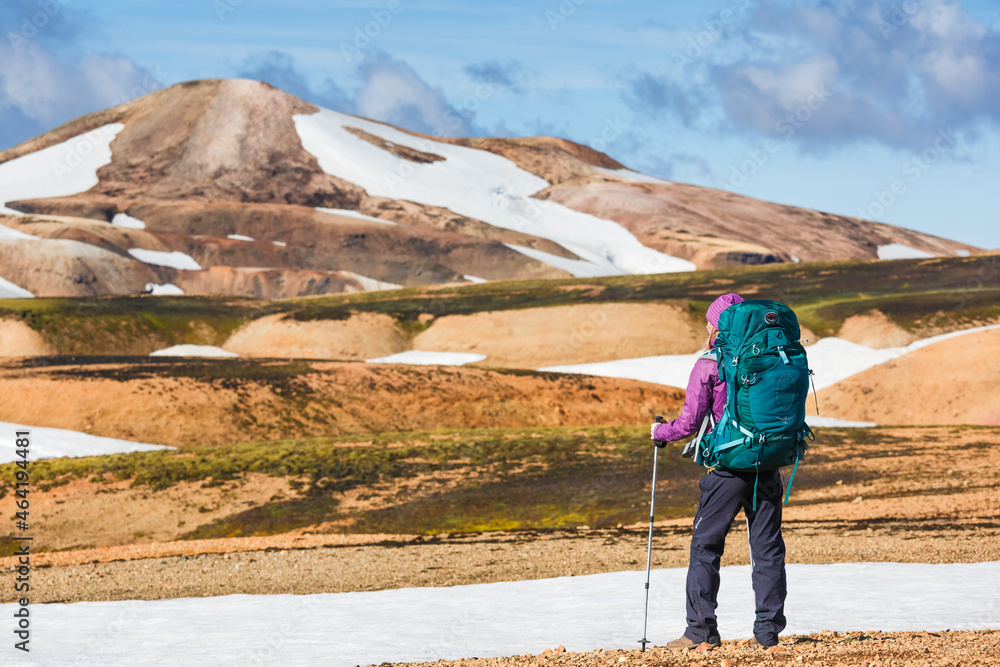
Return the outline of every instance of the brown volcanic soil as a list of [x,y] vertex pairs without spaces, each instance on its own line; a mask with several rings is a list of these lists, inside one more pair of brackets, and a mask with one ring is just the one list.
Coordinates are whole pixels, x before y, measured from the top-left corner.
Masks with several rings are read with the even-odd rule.
[[[295,494],[280,488],[282,479],[256,476],[224,487],[190,484],[162,491],[82,481],[33,494],[32,506],[41,525],[55,529],[64,548],[104,540],[116,546],[38,554],[35,558],[39,600],[153,599],[233,593],[253,594],[337,592],[419,586],[442,586],[645,569],[646,523],[599,530],[522,531],[423,536],[311,534],[315,529],[264,537],[165,542],[246,502],[257,502],[270,493]],[[796,477],[790,503],[784,512],[784,535],[792,563],[878,562],[984,562],[1000,560],[1000,496],[994,492],[1000,479],[1000,428],[880,429],[871,444],[822,431]],[[684,567],[687,563],[691,518],[657,521],[653,567]],[[737,519],[728,540],[724,565],[747,564],[749,559],[742,517]],[[657,497],[673,494],[697,498],[696,478],[663,478]],[[422,480],[418,487],[405,480],[406,496],[432,494],[440,481]],[[359,509],[377,502],[348,491],[344,507]],[[634,493],[648,503],[648,484]],[[13,558],[0,559],[0,568],[13,567]],[[0,601],[10,601],[10,591],[0,594]]]
[[88,297],[115,294],[140,294],[149,282],[162,283],[157,268],[103,248],[73,240],[0,239],[0,264],[7,279],[38,296]]
[[427,329],[410,339],[388,315],[356,314],[344,320],[324,320],[298,321],[283,315],[270,315],[253,321],[236,331],[222,347],[243,356],[306,359],[334,359],[357,360],[372,359],[412,349],[445,352],[473,352],[486,355],[486,359],[475,365],[493,368],[515,368],[534,369],[555,365],[585,363],[667,354],[686,354],[700,349],[705,337],[702,319],[675,305],[659,303],[603,303],[477,313],[472,315],[447,315],[435,319]]
[[51,350],[40,335],[24,322],[20,320],[13,320],[0,318],[0,357],[21,357],[51,354]]
[[1000,425],[1000,395],[997,384],[1000,373],[1000,330],[995,329],[966,335],[934,344],[857,374],[819,392],[819,399],[828,414],[843,419],[890,424],[969,424]]
[[306,296],[360,292],[367,291],[354,273],[339,271],[312,271],[288,268],[261,268],[213,266],[201,271],[169,271],[169,281],[183,290],[186,295],[213,295],[222,294],[262,299],[281,299]]
[[668,354],[683,354],[698,350],[704,341],[705,335],[703,320],[674,305],[606,303],[478,313],[471,315],[451,315],[437,318],[427,330],[417,335],[413,341],[413,349],[460,352],[473,352],[488,355],[481,365],[533,369],[555,365],[585,363]]
[[[157,599],[232,594],[302,594],[427,586],[442,586],[643,569],[647,535],[643,524],[604,530],[569,530],[424,536],[287,534],[278,536],[127,545],[33,555],[34,602],[98,600]],[[1000,429],[886,429],[877,444],[831,442],[815,445],[799,473],[783,527],[791,563],[878,562],[983,562],[1000,560],[1000,499],[995,492],[1000,466]],[[1000,661],[999,632],[824,632],[805,637],[783,636],[779,648],[765,651],[744,640],[728,641],[714,650],[670,652],[659,648],[568,653],[555,646],[541,654],[432,663],[467,666],[512,665],[767,665],[994,665]],[[43,523],[72,529],[73,522],[94,528],[93,515],[110,524],[129,520],[147,527],[176,520],[186,498],[211,505],[222,496],[218,488],[179,488],[153,495],[88,494],[83,481],[53,491],[33,494],[33,507]],[[657,522],[653,567],[685,567],[691,519]],[[748,556],[741,520],[735,521],[723,565],[747,564]],[[226,500],[234,505],[278,488],[278,479],[255,479]],[[9,574],[16,568],[14,558],[3,558],[0,567]],[[0,602],[11,602],[12,591],[3,591]],[[971,448],[976,456],[953,456]],[[186,516],[201,516],[189,505]]]
[[[958,249],[978,252],[977,248],[900,228],[832,214],[766,202],[725,191],[678,183],[647,183],[630,182],[601,174],[584,180],[556,185],[537,195],[580,211],[616,221],[636,235],[643,244],[669,254],[690,259],[703,268],[792,260],[792,255],[803,261],[876,258],[878,245],[897,242],[940,255],[953,256]],[[754,246],[726,246],[733,241]],[[719,239],[727,241],[725,245],[718,244]]]
[[[516,655],[508,657],[422,663],[405,663],[411,667],[485,667],[489,665],[514,665],[547,666],[570,665],[585,667],[630,666],[677,666],[708,667],[713,664],[726,667],[822,665],[832,667],[985,667],[1000,664],[1000,630],[955,632],[855,632],[841,633],[830,631],[809,635],[783,637],[779,646],[765,650],[749,640],[725,641],[720,648],[712,649],[706,644],[696,650],[671,651],[661,647],[650,647],[644,654],[637,650],[599,650],[587,653],[566,652],[563,646],[551,648],[538,655]],[[383,663],[383,667],[390,667],[404,663]]]
[[893,322],[880,311],[873,310],[866,313],[852,316],[846,319],[836,335],[840,338],[859,344],[878,349],[905,346],[917,340],[918,336],[914,333],[907,331]]
[[344,320],[322,320],[298,321],[283,315],[271,315],[254,320],[237,330],[223,345],[224,349],[249,357],[362,360],[383,357],[410,349],[409,342],[392,317],[383,314],[357,313]]
[[682,399],[680,391],[636,381],[560,374],[528,374],[470,368],[409,366],[336,362],[185,361],[181,362],[144,361],[78,365],[56,359],[39,368],[15,363],[0,367],[0,421],[55,427],[156,444],[191,446],[299,437],[401,430],[405,419],[405,430],[520,426],[593,425],[622,425],[642,422],[660,410],[678,408]]

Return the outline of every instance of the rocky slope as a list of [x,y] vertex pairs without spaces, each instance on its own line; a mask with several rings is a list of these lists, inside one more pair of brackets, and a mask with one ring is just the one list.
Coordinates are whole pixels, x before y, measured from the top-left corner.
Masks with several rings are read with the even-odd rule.
[[[975,248],[898,228],[764,202],[724,192],[650,178],[629,171],[608,156],[566,140],[543,137],[516,139],[434,139],[318,108],[263,83],[244,80],[204,80],[175,85],[111,109],[87,115],[0,154],[0,258],[0,277],[39,296],[81,296],[142,293],[148,286],[170,284],[186,293],[277,298],[473,280],[525,279],[673,270],[774,262],[878,257],[879,247],[895,244],[934,255],[976,252]],[[323,117],[337,127],[313,137],[301,120]],[[409,179],[429,179],[436,187],[406,191]],[[351,160],[339,171],[330,166],[332,156]],[[456,173],[471,179],[472,189],[454,179]],[[588,247],[608,257],[587,256]],[[138,256],[135,249],[162,253]]]

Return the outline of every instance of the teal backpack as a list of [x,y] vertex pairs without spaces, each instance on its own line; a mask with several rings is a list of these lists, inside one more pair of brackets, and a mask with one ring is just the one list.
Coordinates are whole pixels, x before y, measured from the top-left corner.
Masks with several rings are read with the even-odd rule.
[[[704,465],[738,471],[757,471],[768,471],[795,464],[784,501],[788,502],[792,480],[807,447],[806,440],[814,437],[805,422],[805,405],[812,373],[808,367],[806,352],[800,342],[800,328],[794,311],[779,302],[749,300],[730,306],[720,315],[715,350],[719,376],[727,388],[727,404],[719,423],[701,442],[695,460]],[[756,509],[756,482],[753,509]]]

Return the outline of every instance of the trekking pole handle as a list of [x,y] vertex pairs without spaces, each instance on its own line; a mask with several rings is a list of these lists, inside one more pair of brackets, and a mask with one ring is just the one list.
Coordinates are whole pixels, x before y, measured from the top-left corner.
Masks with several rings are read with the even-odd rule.
[[[665,447],[669,442],[662,440],[654,440],[654,446],[661,448]],[[654,420],[658,423],[667,423],[662,416],[656,416]]]

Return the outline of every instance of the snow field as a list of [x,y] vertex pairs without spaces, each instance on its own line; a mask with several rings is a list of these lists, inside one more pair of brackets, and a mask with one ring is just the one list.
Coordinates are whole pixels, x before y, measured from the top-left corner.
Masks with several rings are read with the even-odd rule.
[[124,213],[117,213],[112,219],[112,225],[128,228],[139,229],[145,229],[146,225],[143,221],[135,218]]
[[0,463],[8,463],[18,460],[15,450],[14,433],[19,430],[27,430],[31,432],[30,460],[65,457],[78,457],[141,451],[150,451],[174,448],[163,446],[95,436],[80,432],[55,428],[27,426],[20,424],[0,422]]
[[236,358],[240,355],[215,346],[186,344],[182,344],[154,351],[148,356],[157,357],[199,357],[222,358]]
[[904,259],[931,258],[936,256],[931,253],[898,243],[893,243],[885,245],[878,246],[877,251],[878,258],[885,260]]
[[349,271],[342,271],[343,274],[356,280],[361,284],[365,291],[381,291],[401,288],[402,286],[397,284],[381,281]]
[[611,169],[599,167],[594,167],[597,171],[616,176],[637,182],[641,182],[659,184],[673,185],[672,181],[662,179],[628,169]]
[[131,256],[140,261],[148,264],[168,267],[183,270],[201,270],[202,268],[192,257],[179,251],[168,252],[134,248],[127,251]]
[[32,298],[35,296],[31,292],[1,277],[0,278],[0,298]]
[[[578,276],[611,275],[694,270],[692,263],[646,248],[629,232],[617,223],[574,211],[554,203],[534,199],[529,196],[549,186],[546,181],[518,167],[511,161],[487,151],[447,144],[415,136],[384,125],[322,108],[317,114],[293,116],[303,147],[316,158],[324,172],[362,186],[370,195],[409,200],[442,207],[501,228],[514,230],[556,242],[577,255],[585,265],[573,265]],[[435,154],[446,159],[423,164],[403,159],[352,134],[344,126],[357,128],[392,143]]]
[[184,291],[177,286],[171,283],[163,284],[147,283],[145,288],[152,296],[174,296],[183,295]]
[[[16,655],[18,665],[98,667],[105,665],[322,665],[344,666],[533,654],[563,644],[570,652],[604,649],[637,649],[642,630],[645,570],[593,575],[461,586],[310,595],[234,596],[166,600],[32,605],[32,653]],[[789,564],[786,635],[836,631],[906,631],[975,630],[996,627],[1000,602],[1000,563],[942,564],[852,563],[819,565]],[[660,646],[684,633],[684,567],[651,572],[648,639]],[[751,638],[755,611],[749,566],[723,567],[718,614],[723,639]],[[15,659],[12,642],[5,642],[0,650],[4,664]],[[0,605],[0,615],[10,618],[14,604]]]
[[[952,332],[920,340],[903,347],[876,349],[834,337],[823,338],[806,348],[810,366],[815,373],[814,380],[817,391],[870,368],[935,343],[972,333],[1000,328],[1000,325],[991,325]],[[585,374],[611,377],[628,378],[686,389],[691,370],[700,353],[682,355],[667,355],[584,364],[555,366],[538,369],[542,371]]]
[[459,366],[484,360],[487,356],[481,354],[425,351],[412,350],[378,358],[366,359],[366,363],[391,363],[415,365],[432,365]]
[[111,162],[110,143],[125,126],[119,123],[112,123],[49,147],[0,164],[0,213],[23,215],[18,211],[5,207],[7,202],[19,200],[60,197],[85,192],[98,184],[97,169]]

